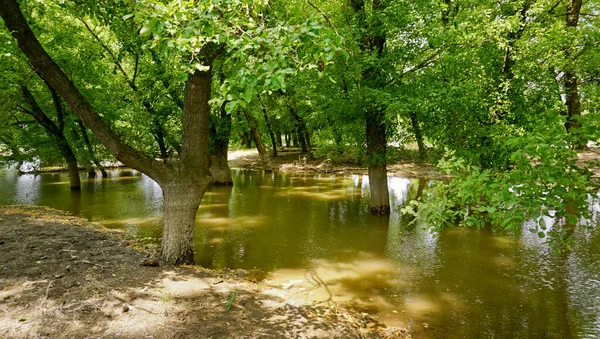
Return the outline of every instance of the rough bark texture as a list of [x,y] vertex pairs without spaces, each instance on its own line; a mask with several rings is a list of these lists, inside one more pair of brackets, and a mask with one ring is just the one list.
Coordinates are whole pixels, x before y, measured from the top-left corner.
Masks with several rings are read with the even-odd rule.
[[209,140],[209,129],[210,107],[208,103],[210,98],[212,77],[210,70],[205,72],[196,72],[188,77],[185,88],[182,142],[182,150],[180,158],[172,158],[168,160],[169,167],[167,174],[159,183],[163,191],[164,201],[164,224],[161,251],[162,259],[166,262],[174,264],[194,264],[194,229],[196,213],[207,186],[211,181],[209,170],[210,145]]
[[166,262],[173,264],[194,264],[194,231],[196,214],[201,200],[206,190],[207,184],[201,185],[194,181],[182,180],[178,175],[174,175],[170,182],[162,185],[164,200],[164,225],[162,238],[161,253],[162,259]]
[[268,172],[272,171],[272,169],[270,157],[262,141],[255,118],[247,111],[243,109],[243,113],[249,123],[251,130],[263,167],[264,170]]
[[232,120],[231,115],[226,112],[225,108],[226,102],[224,102],[220,110],[220,117],[216,123],[214,134],[213,153],[211,156],[211,162],[210,171],[212,176],[213,184],[224,185],[229,185],[233,184],[233,181],[228,163],[228,149],[231,132]]
[[64,135],[63,114],[62,107],[60,104],[60,99],[55,92],[51,90],[57,117],[57,123],[55,124],[43,111],[27,87],[21,86],[22,93],[25,100],[29,105],[31,109],[25,112],[32,116],[46,131],[46,133],[54,139],[67,165],[69,176],[71,190],[79,190],[81,187],[78,164],[76,157]]

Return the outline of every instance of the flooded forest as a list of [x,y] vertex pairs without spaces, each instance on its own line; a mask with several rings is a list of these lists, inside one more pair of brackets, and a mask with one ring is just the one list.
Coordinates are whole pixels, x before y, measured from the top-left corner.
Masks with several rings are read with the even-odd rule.
[[461,0],[399,1],[383,0],[134,0],[108,1],[0,0],[0,337],[231,338],[594,338],[600,335],[600,236],[598,223],[600,159],[600,2],[578,0],[465,1]]

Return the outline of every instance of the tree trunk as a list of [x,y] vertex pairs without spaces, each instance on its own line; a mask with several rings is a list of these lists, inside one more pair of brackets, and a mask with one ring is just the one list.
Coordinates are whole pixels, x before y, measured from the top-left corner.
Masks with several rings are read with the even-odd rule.
[[265,171],[270,172],[273,170],[271,164],[270,156],[267,152],[259,132],[257,124],[255,119],[247,110],[243,110],[244,115],[249,122],[252,133],[263,167]]
[[24,99],[30,105],[31,111],[24,111],[34,118],[45,130],[48,135],[54,139],[67,165],[69,174],[71,190],[78,190],[81,188],[78,165],[76,157],[64,135],[63,130],[63,112],[60,103],[60,99],[56,93],[50,88],[49,88],[52,95],[56,111],[58,125],[53,121],[44,113],[32,94],[26,86],[22,86],[21,89]]
[[42,47],[24,18],[16,0],[0,0],[0,15],[8,29],[17,41],[19,47],[39,75],[61,96],[74,112],[118,160],[131,167],[140,171],[156,181],[162,187],[165,204],[165,220],[163,232],[162,253],[163,260],[170,264],[193,263],[194,237],[193,233],[196,212],[208,184],[211,180],[209,173],[209,124],[210,110],[209,101],[211,93],[212,67],[209,61],[209,70],[204,72],[197,71],[189,75],[185,85],[184,98],[184,110],[182,120],[182,142],[180,159],[171,159],[167,162],[157,161],[151,156],[138,151],[124,141],[117,135]]
[[298,141],[301,147],[301,151],[305,154],[308,153],[308,149],[306,141],[302,132],[301,128],[298,126],[297,132],[296,134],[296,138]]
[[[367,153],[369,172],[369,180],[371,196],[371,213],[376,214],[390,214],[389,194],[387,182],[386,153],[387,140],[386,135],[386,128],[384,118],[384,108],[372,106],[367,108],[366,119],[366,131]],[[364,55],[376,54],[377,58],[375,62],[379,63],[383,58],[386,38],[384,25],[380,18],[384,13],[385,2],[378,0],[373,0],[371,4],[371,21],[367,17],[365,0],[352,0],[350,3],[363,34],[360,38],[360,47]],[[362,79],[361,84],[366,88],[377,89],[385,87],[384,77],[381,73],[385,65],[367,64],[362,71]]]
[[[107,178],[108,175],[105,169],[98,160],[94,153],[93,146],[92,148],[91,142],[87,134],[86,128],[80,119],[77,119],[77,123],[80,129],[83,140],[89,157],[95,166],[99,169],[101,173],[103,178]],[[88,171],[89,175],[92,173]],[[95,170],[94,172],[94,178],[95,176]]]
[[242,145],[246,148],[252,148],[252,141],[251,132],[250,134],[246,131],[242,131],[240,136]]
[[370,191],[371,195],[371,212],[374,214],[390,214],[390,209],[389,192],[388,187],[386,149],[387,144],[386,140],[386,129],[383,120],[383,112],[377,111],[367,113],[366,125],[367,155],[369,163],[368,167]]
[[273,126],[272,125],[265,106],[263,105],[265,104],[261,104],[263,114],[266,124],[270,138],[272,145],[273,152],[272,155],[273,157],[277,157],[277,144],[275,134],[273,130]]
[[291,140],[292,142],[291,134],[288,132],[286,132],[284,136],[286,147],[291,147]]
[[312,150],[311,147],[309,134],[305,124],[302,118],[297,114],[296,107],[292,104],[290,107],[290,112],[293,118],[295,119],[298,133],[298,137],[303,153],[307,153],[310,156]]
[[164,201],[164,225],[161,246],[161,256],[164,261],[171,264],[194,264],[194,233],[196,214],[201,200],[206,190],[207,184],[199,185],[195,182],[189,182],[189,180],[181,180],[181,175],[176,175],[167,183],[162,185]]
[[426,156],[426,150],[424,145],[422,132],[417,119],[417,115],[416,112],[412,111],[409,114],[413,131],[414,132],[418,147],[419,158],[419,162],[423,162],[425,160]]
[[[564,75],[564,83],[566,94],[567,118],[565,123],[565,127],[568,133],[576,133],[576,131],[581,125],[579,119],[581,115],[581,107],[578,86],[579,80],[574,68],[572,57],[568,46],[565,50],[565,56],[567,60],[566,69]],[[567,31],[574,30],[578,24],[578,22],[582,5],[582,0],[569,0],[567,7],[566,26]],[[585,145],[585,141],[581,140],[577,140],[574,146],[578,149],[582,149]]]
[[276,132],[275,133],[277,144],[278,147],[283,147],[282,139],[282,135],[280,130],[278,129],[274,131]]
[[227,102],[224,102],[220,110],[221,116],[215,124],[215,133],[214,138],[213,153],[211,157],[211,165],[209,169],[213,179],[213,184],[222,185],[229,185],[233,184],[233,181],[228,163],[228,148],[231,131],[232,121],[231,115],[225,111],[225,106]]
[[164,203],[164,222],[161,255],[163,261],[172,264],[194,264],[194,229],[196,213],[202,198],[211,179],[209,171],[210,152],[209,133],[210,108],[209,103],[211,91],[212,73],[210,64],[210,70],[203,72],[196,72],[188,76],[185,87],[185,91],[182,139],[182,152],[179,159],[169,159],[167,163],[169,167],[166,174],[159,183],[163,191]]
[[65,160],[67,164],[69,174],[70,184],[70,190],[80,190],[81,187],[78,164],[75,155],[71,149],[61,132],[60,136],[55,136],[62,155]]

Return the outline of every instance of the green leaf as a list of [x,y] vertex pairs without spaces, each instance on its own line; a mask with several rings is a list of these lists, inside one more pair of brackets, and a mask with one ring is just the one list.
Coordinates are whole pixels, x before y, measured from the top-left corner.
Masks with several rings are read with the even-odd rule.
[[238,102],[234,100],[229,102],[225,105],[225,110],[228,114],[232,114],[234,112],[238,105]]
[[151,30],[149,25],[147,24],[143,26],[140,30],[140,35],[145,36],[149,35],[150,34],[150,30]]

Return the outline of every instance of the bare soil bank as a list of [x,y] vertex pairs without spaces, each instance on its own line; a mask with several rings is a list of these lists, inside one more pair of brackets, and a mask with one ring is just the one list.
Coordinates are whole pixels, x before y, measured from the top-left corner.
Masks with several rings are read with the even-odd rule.
[[267,286],[239,277],[244,273],[207,270],[199,267],[148,267],[139,265],[148,255],[125,235],[108,230],[99,225],[49,208],[25,206],[2,206],[0,210],[0,338],[35,338],[39,337],[98,338],[304,338],[318,337],[329,338],[387,338],[410,337],[406,330],[384,327],[367,315],[348,311],[337,306],[293,305],[280,298],[262,292]]

